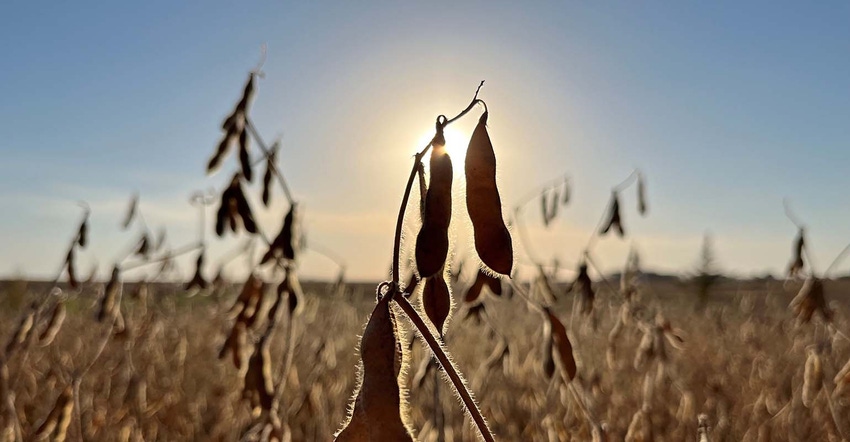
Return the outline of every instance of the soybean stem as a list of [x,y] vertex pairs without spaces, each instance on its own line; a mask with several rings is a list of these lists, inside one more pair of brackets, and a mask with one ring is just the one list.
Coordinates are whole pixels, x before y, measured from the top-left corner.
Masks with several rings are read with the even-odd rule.
[[456,370],[454,366],[447,356],[441,345],[431,333],[427,326],[408,300],[403,296],[394,296],[393,299],[402,309],[420,333],[423,338],[431,349],[434,355],[440,363],[462,401],[485,441],[494,442],[495,440],[477,406]]
[[585,257],[586,261],[590,266],[594,270],[598,273],[600,277],[610,290],[614,294],[618,293],[618,291],[614,285],[609,281],[605,275],[601,270],[595,263],[591,256],[589,251],[585,251]]
[[[247,116],[245,120],[246,127],[251,133],[251,134],[266,157],[270,156],[272,152],[266,145],[253,123]],[[290,204],[294,203],[294,199],[290,191],[290,189],[283,175],[273,162],[269,162],[269,166],[271,169],[273,174],[277,177],[281,187],[286,197]]]
[[344,259],[334,252],[327,247],[315,242],[311,238],[305,248],[314,252],[326,258],[331,261],[338,266],[340,270],[344,270],[346,266]]
[[195,243],[193,244],[189,244],[163,256],[155,259],[132,263],[127,264],[119,267],[121,271],[127,271],[153,264],[158,263],[184,255],[205,247],[202,243]]
[[842,250],[836,257],[824,273],[824,278],[827,278],[829,274],[840,262],[849,251],[850,253],[850,243],[842,249]]
[[629,176],[612,189],[614,192],[619,193],[630,185],[636,180],[640,173],[639,169],[634,169]]
[[541,262],[536,257],[536,255],[533,251],[531,242],[524,224],[521,219],[521,211],[524,206],[516,206],[513,219],[520,237],[523,249],[528,257],[534,265],[541,266]]
[[433,139],[423,150],[415,155],[414,167],[412,168],[405,190],[397,219],[394,239],[392,281],[392,287],[394,291],[399,286],[400,262],[399,264],[400,254],[401,233],[403,226],[405,213],[414,180],[415,180],[418,168],[418,164],[433,144]]
[[536,198],[565,182],[569,182],[569,175],[566,173],[556,178],[548,181],[536,187],[523,196],[515,206],[515,211],[523,207]]
[[787,197],[783,199],[783,206],[786,217],[800,230],[804,230],[804,224],[800,221],[799,217],[795,214],[792,208],[791,208],[789,199]]

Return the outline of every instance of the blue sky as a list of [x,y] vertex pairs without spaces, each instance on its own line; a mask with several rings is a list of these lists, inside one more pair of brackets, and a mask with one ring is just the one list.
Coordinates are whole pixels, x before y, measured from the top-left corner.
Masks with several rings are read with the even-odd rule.
[[[55,273],[79,216],[76,200],[86,200],[92,207],[92,245],[83,258],[83,268],[98,263],[104,270],[136,237],[117,228],[131,192],[139,191],[147,224],[167,227],[172,246],[194,239],[196,214],[187,201],[194,189],[221,188],[234,166],[232,158],[219,173],[206,177],[203,168],[220,135],[218,127],[239,96],[246,74],[258,61],[260,44],[267,43],[268,57],[251,116],[267,140],[282,137],[281,166],[304,207],[310,240],[331,247],[347,261],[351,278],[383,278],[389,265],[395,216],[413,153],[439,113],[453,114],[466,105],[480,80],[487,80],[481,94],[491,108],[490,127],[498,158],[503,199],[508,207],[539,183],[568,172],[574,184],[574,200],[550,229],[541,228],[536,204],[531,204],[526,219],[538,255],[574,262],[605,207],[611,187],[639,166],[648,178],[650,214],[639,219],[628,196],[624,218],[631,240],[601,240],[596,251],[605,269],[619,268],[632,241],[640,249],[645,267],[665,271],[688,271],[694,266],[703,233],[712,232],[721,268],[739,275],[779,272],[788,261],[795,229],[781,211],[786,196],[809,227],[813,255],[821,271],[850,238],[850,195],[846,191],[850,161],[850,3],[628,2],[618,4],[509,2],[386,2],[279,2],[224,2],[60,3],[49,6],[17,1],[0,7],[0,130],[0,201],[5,209],[0,221],[0,275],[42,277]],[[327,260],[309,252],[302,263],[305,276],[328,277],[335,272]],[[257,215],[271,233],[278,229],[286,206],[279,204]],[[230,237],[210,245],[213,256],[238,242]],[[477,118],[472,116],[455,127],[468,136]],[[455,250],[469,253],[460,240]]]

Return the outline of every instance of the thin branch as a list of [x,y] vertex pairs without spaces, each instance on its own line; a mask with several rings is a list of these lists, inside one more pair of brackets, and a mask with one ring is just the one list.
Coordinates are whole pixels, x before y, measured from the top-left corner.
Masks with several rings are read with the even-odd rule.
[[850,343],[850,337],[849,337],[832,324],[827,324],[827,330],[834,336],[838,336],[842,338],[849,343]]
[[[807,238],[805,226],[800,220],[800,219],[793,210],[790,205],[790,201],[786,196],[783,200],[783,206],[786,217],[800,230],[804,244],[803,249],[803,253],[808,263],[811,275],[815,274],[815,264],[809,252],[808,244],[810,244]],[[834,260],[833,264],[835,264]]]
[[567,385],[574,399],[585,418],[592,427],[598,431],[601,431],[601,426],[591,413],[591,412],[584,403],[580,395],[575,386],[571,381],[567,381]]
[[[441,126],[445,127],[467,114],[476,104],[480,103],[485,106],[485,111],[487,110],[486,103],[485,103],[477,98],[480,90],[484,83],[484,80],[482,80],[477,88],[474,96],[472,100],[468,106],[462,111],[454,117],[446,121]],[[445,119],[446,118],[444,115],[440,115]]]
[[787,218],[800,230],[804,230],[804,224],[800,220],[791,207],[789,198],[785,197],[783,200],[783,204],[784,212]]
[[252,246],[254,242],[254,238],[247,238],[249,239],[242,244],[219,257],[218,262],[219,268],[223,268],[230,263],[236,259],[244,254],[252,251]]
[[607,278],[597,265],[595,263],[591,256],[589,251],[585,251],[584,256],[585,254],[586,261],[590,266],[600,277],[604,282],[609,289],[614,294],[618,293],[619,291]]
[[206,225],[206,208],[214,203],[214,196],[205,194],[201,191],[197,191],[192,195],[191,204],[199,206],[199,221],[200,225],[199,232],[199,241],[201,244],[205,244]]
[[624,190],[637,180],[637,179],[640,174],[640,169],[634,169],[629,176],[616,186],[612,190],[617,193],[618,193]]
[[345,260],[339,255],[334,252],[327,247],[315,242],[314,240],[310,239],[306,247],[307,250],[310,250],[328,259],[336,264],[339,268],[344,270],[346,266]]
[[566,182],[570,182],[569,173],[564,173],[558,177],[537,186],[527,193],[521,198],[518,201],[514,206],[515,211],[524,206],[543,194]]
[[134,256],[139,249],[141,244],[141,239],[130,244],[123,253],[121,253],[114,260],[116,266],[121,267],[121,264]]
[[81,440],[85,440],[83,436],[82,419],[81,415],[82,411],[80,407],[80,387],[84,377],[95,364],[102,354],[111,338],[115,327],[120,310],[121,301],[123,297],[123,283],[119,292],[117,304],[119,311],[113,314],[111,323],[105,334],[104,339],[101,341],[95,354],[91,361],[80,371],[73,375],[73,398],[75,403],[74,407],[77,420],[77,424],[79,433],[78,436]]
[[532,244],[525,225],[521,218],[521,207],[517,207],[514,212],[514,223],[517,227],[522,247],[528,257],[534,265],[540,265],[540,262],[533,251]]
[[467,411],[476,425],[482,437],[485,441],[492,442],[495,440],[486,423],[478,407],[451,361],[446,354],[440,342],[435,338],[414,308],[404,296],[394,296],[393,299],[401,308],[417,329],[420,335],[426,342],[441,365],[450,381],[463,402]]
[[592,249],[599,237],[599,232],[602,227],[608,218],[609,214],[611,210],[612,203],[610,200],[606,205],[606,207],[601,216],[596,226],[592,232],[590,237],[585,247],[585,253]]
[[830,273],[840,262],[846,255],[850,250],[850,244],[847,244],[842,250],[836,257],[824,273],[824,278],[827,278]]
[[531,262],[517,258],[514,263],[520,266],[533,267],[536,269],[542,269],[550,273],[556,270],[559,272],[564,271],[575,273],[578,272],[573,268],[577,267],[572,263],[568,262],[559,262],[559,266],[557,268],[552,264],[547,264]]
[[[275,393],[272,404],[271,412],[280,414],[280,403],[283,397],[284,390],[285,390],[294,358],[295,338],[293,323],[294,317],[287,308],[286,315],[285,337],[287,344],[283,365],[278,378],[275,384]],[[278,308],[284,309],[285,305]]]
[[[245,121],[247,128],[266,157],[270,156],[272,152],[265,143],[250,118],[246,117]],[[285,195],[289,203],[293,204],[295,200],[292,195],[286,180],[283,175],[279,170],[276,164],[269,162],[272,173],[276,176]]]
[[143,235],[147,236],[153,232],[149,228],[144,217],[140,207],[141,203],[138,202],[139,207],[137,207],[136,213],[135,217],[138,219],[141,224],[141,228]]
[[423,150],[415,155],[414,164],[409,177],[404,193],[397,220],[394,239],[392,270],[392,280],[393,292],[399,286],[400,266],[400,249],[401,237],[406,209],[414,180],[415,180],[418,169],[418,165],[425,154],[433,144],[433,138],[423,149]]
[[513,279],[508,279],[508,282],[511,286],[516,294],[517,294],[525,300],[527,304],[540,313],[545,315],[545,310],[538,303],[531,299],[530,294]]
[[257,66],[250,72],[253,74],[261,77],[262,79],[263,75],[262,69],[264,66],[267,59],[267,43],[262,43],[260,47],[261,52],[259,60]]
[[528,203],[556,187],[570,180],[566,173],[541,185],[536,187],[520,199],[518,203],[514,206],[514,216],[513,220],[519,234],[522,247],[528,257],[535,266],[542,266],[541,262],[537,257],[533,250],[531,241],[526,227],[521,217],[523,210]]
[[124,272],[157,263],[160,263],[204,248],[203,243],[192,243],[175,250],[165,255],[155,259],[131,263],[119,266],[119,269]]
[[496,335],[506,343],[508,342],[507,337],[494,325],[495,321],[490,315],[486,309],[482,309],[482,314],[485,320],[485,322]]

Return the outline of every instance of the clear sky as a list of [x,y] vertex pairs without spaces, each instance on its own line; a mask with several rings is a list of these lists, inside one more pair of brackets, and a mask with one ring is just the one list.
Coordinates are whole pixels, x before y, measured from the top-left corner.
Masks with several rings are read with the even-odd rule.
[[[335,250],[348,262],[348,276],[357,279],[385,278],[390,259],[395,216],[412,157],[438,114],[454,114],[467,104],[480,80],[487,80],[481,94],[491,110],[489,125],[498,160],[503,201],[509,206],[540,183],[567,172],[573,181],[573,201],[547,231],[540,226],[537,202],[530,204],[526,218],[538,254],[574,263],[604,209],[611,187],[639,166],[648,178],[649,217],[638,218],[631,193],[623,202],[630,241],[606,238],[596,251],[606,270],[621,267],[632,240],[640,250],[645,268],[682,272],[694,268],[703,232],[713,232],[717,258],[724,271],[742,275],[781,271],[789,260],[795,228],[783,215],[782,199],[787,196],[809,227],[813,257],[822,270],[850,238],[850,25],[849,2],[462,2],[215,2],[78,2],[9,2],[0,7],[0,206],[0,276],[46,277],[56,271],[79,216],[78,199],[92,205],[91,248],[81,257],[83,270],[97,262],[104,270],[138,235],[121,231],[118,226],[131,192],[141,193],[141,209],[149,225],[167,227],[172,246],[194,239],[197,215],[187,201],[194,189],[221,188],[236,165],[231,157],[219,173],[206,177],[203,169],[219,138],[219,126],[239,96],[248,71],[258,62],[260,44],[268,44],[268,59],[251,114],[266,139],[282,136],[281,167],[304,206],[309,239]],[[305,276],[330,277],[335,271],[326,259],[308,252],[302,265]],[[279,194],[272,210],[255,209],[267,231],[276,232],[286,211]],[[212,243],[212,256],[238,243],[230,237]],[[468,137],[478,114],[454,127]]]

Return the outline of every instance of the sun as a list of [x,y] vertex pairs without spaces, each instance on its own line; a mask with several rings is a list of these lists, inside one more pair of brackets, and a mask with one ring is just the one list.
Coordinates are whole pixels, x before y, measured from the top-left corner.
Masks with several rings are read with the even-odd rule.
[[[444,129],[444,136],[446,140],[446,150],[452,160],[453,169],[457,172],[458,170],[462,171],[465,161],[466,152],[471,134],[466,134],[450,126]],[[432,128],[423,133],[419,138],[416,147],[417,151],[421,150],[434,137],[434,129]],[[427,155],[425,161],[427,168],[427,160]]]

